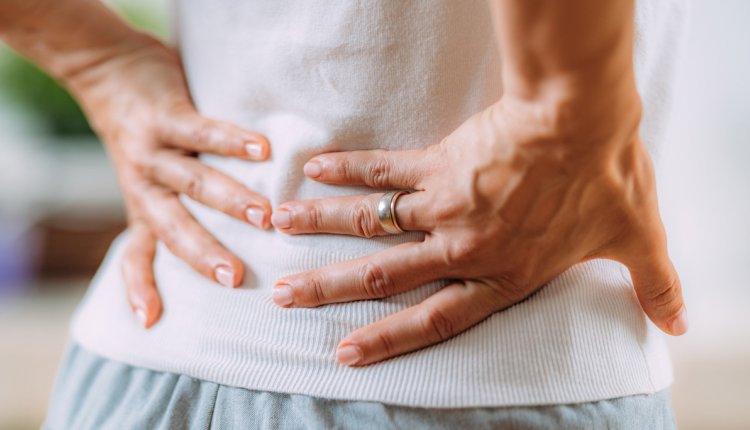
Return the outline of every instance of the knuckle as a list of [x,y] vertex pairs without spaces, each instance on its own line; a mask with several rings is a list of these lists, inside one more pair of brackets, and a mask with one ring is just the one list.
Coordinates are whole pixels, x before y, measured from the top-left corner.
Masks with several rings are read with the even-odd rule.
[[316,305],[327,303],[322,281],[318,277],[314,277],[308,280],[310,288],[312,294],[312,299]]
[[[308,221],[309,226],[312,231],[322,231],[324,227],[324,216],[323,211],[321,207],[317,205],[312,205],[305,211],[302,212],[307,213]],[[294,213],[299,211],[293,211]]]
[[450,245],[446,247],[442,254],[442,262],[445,267],[451,269],[459,267],[464,260],[465,251],[461,248],[454,245]]
[[202,148],[208,147],[212,137],[213,129],[212,124],[205,120],[199,122],[192,131],[191,140],[198,146]]
[[673,307],[677,307],[678,305],[679,297],[681,297],[681,287],[679,279],[673,276],[662,288],[655,289],[652,295],[650,295],[649,300],[650,304],[660,310],[667,310]]
[[148,167],[152,163],[148,163],[149,159],[144,153],[138,146],[127,144],[122,144],[123,149],[121,152],[121,156],[120,158],[125,165],[138,169]]
[[176,228],[171,225],[164,223],[159,223],[155,228],[155,233],[158,238],[171,250],[176,253],[176,250],[178,250],[179,239],[179,235]]
[[[166,245],[172,252],[176,253],[181,249],[180,245],[190,234],[185,227],[185,216],[178,213],[173,216],[173,222],[166,222],[158,218],[153,218],[153,234]],[[181,232],[185,230],[185,234]]]
[[433,208],[432,212],[436,222],[450,222],[456,219],[470,211],[472,206],[471,202],[461,194],[456,193],[455,195],[445,196],[439,196]]
[[377,235],[378,231],[377,225],[375,218],[369,205],[362,201],[358,201],[353,207],[351,211],[352,225],[356,234],[363,237],[370,238]]
[[388,162],[385,158],[378,158],[374,163],[369,166],[364,179],[367,181],[368,186],[375,188],[388,188],[389,185],[388,180],[390,172],[390,166]]
[[149,200],[145,187],[134,186],[132,183],[121,187],[123,198],[125,202],[125,208],[128,220],[131,226],[135,226],[139,224],[148,225],[148,221],[145,215],[148,212],[145,209]]
[[183,193],[194,199],[197,199],[201,197],[203,192],[204,187],[205,179],[202,174],[197,172],[193,172],[188,174],[184,180],[182,186]]
[[387,275],[383,269],[379,266],[371,263],[368,263],[361,267],[361,285],[364,296],[368,298],[381,298],[390,296],[394,294],[396,290],[395,285],[391,277]]
[[501,308],[505,308],[519,302],[525,298],[530,294],[530,288],[526,287],[525,284],[510,280],[510,276],[500,276],[490,286],[496,307]]
[[[437,143],[426,148],[418,163],[418,170],[422,172],[422,176],[430,176],[435,174],[439,174],[445,170],[446,166],[446,161],[449,157],[444,146]],[[421,178],[417,177],[417,184]]]
[[453,268],[462,266],[475,260],[479,255],[479,246],[478,241],[467,235],[463,240],[452,241],[446,245],[443,255],[443,261],[446,267]]
[[354,166],[347,157],[322,158],[324,165],[326,165],[325,161],[330,162],[333,167],[334,176],[349,181],[350,181],[357,176],[354,173]]
[[455,328],[452,320],[445,315],[439,308],[430,308],[422,313],[420,320],[421,325],[424,331],[431,340],[436,341],[443,341],[451,337],[454,333]]
[[386,333],[378,332],[376,335],[377,341],[380,345],[385,355],[389,357],[395,355],[397,351],[396,350],[394,343],[390,336]]
[[133,150],[131,151],[126,151],[121,158],[123,171],[122,173],[129,177],[137,177],[141,178],[146,177],[153,177],[158,173],[156,164],[154,161],[153,152],[137,150]]

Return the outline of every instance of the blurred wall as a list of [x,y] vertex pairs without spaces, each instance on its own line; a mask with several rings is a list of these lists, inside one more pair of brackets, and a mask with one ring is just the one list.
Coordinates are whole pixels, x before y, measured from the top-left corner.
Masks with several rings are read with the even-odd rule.
[[750,2],[742,0],[693,1],[689,39],[679,77],[667,148],[663,155],[659,181],[661,210],[667,227],[671,254],[681,275],[691,326],[686,336],[669,340],[676,371],[676,382],[673,388],[675,404],[682,428],[707,429],[750,428],[750,284]]

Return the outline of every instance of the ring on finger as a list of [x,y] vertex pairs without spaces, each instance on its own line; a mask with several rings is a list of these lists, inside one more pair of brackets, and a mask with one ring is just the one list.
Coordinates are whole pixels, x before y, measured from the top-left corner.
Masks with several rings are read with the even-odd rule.
[[397,200],[402,194],[408,194],[408,192],[403,190],[398,191],[392,191],[384,194],[379,200],[377,208],[378,220],[382,228],[389,234],[397,234],[405,232],[398,224],[396,220],[395,208]]

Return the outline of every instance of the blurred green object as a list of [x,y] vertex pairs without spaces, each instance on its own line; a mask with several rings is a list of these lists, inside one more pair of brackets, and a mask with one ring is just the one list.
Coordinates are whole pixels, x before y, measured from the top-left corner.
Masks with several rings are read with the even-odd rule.
[[31,63],[13,52],[8,52],[9,57],[0,69],[0,86],[7,94],[10,102],[23,109],[35,117],[40,126],[41,131],[57,135],[70,135],[93,134],[87,121],[78,105],[72,97],[51,78]]
[[[73,97],[52,78],[21,56],[7,49],[3,49],[0,53],[0,76],[0,90],[7,95],[8,101],[32,116],[39,125],[39,132],[62,136],[79,135],[89,135],[93,133],[82,111]],[[145,4],[119,2],[112,6],[132,24],[138,28],[162,37],[166,32],[166,25],[164,17],[159,15],[155,9]]]

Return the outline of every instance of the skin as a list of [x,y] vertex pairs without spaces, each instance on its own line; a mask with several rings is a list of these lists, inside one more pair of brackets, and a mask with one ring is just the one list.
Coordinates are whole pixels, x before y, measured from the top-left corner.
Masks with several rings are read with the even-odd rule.
[[[679,336],[688,330],[679,277],[669,259],[664,228],[658,210],[653,165],[638,132],[641,113],[632,64],[633,1],[492,1],[493,19],[504,62],[502,79],[506,90],[501,100],[475,115],[440,142],[424,149],[401,151],[374,150],[323,154],[312,158],[304,167],[305,174],[313,180],[336,185],[367,185],[374,188],[412,190],[397,200],[396,220],[403,229],[426,232],[423,242],[409,242],[370,255],[282,278],[275,284],[274,300],[284,307],[312,307],[333,303],[392,296],[437,279],[451,279],[451,283],[421,303],[349,334],[337,345],[337,361],[350,366],[367,365],[446,340],[531,295],[572,265],[596,258],[618,260],[629,269],[639,301],[647,315],[664,332]],[[273,213],[272,223],[286,234],[334,233],[369,237],[386,234],[377,221],[376,205],[383,192],[369,195],[286,202]]]
[[270,228],[271,206],[267,199],[246,188],[233,179],[200,163],[194,156],[198,151],[245,159],[250,163],[266,160],[270,154],[270,143],[262,134],[201,116],[192,103],[178,57],[175,52],[150,36],[135,31],[99,1],[85,0],[4,0],[0,5],[0,36],[13,48],[31,59],[59,80],[78,99],[114,163],[125,200],[131,232],[121,264],[130,306],[145,328],[151,326],[161,317],[162,305],[153,276],[153,262],[157,240],[163,242],[171,251],[205,276],[227,287],[239,286],[244,275],[244,265],[194,220],[178,199],[180,193],[258,228]]
[[[598,1],[594,0],[490,0],[498,44],[503,56],[504,98],[470,118],[440,142],[423,149],[404,151],[373,150],[322,154],[311,159],[303,169],[309,178],[325,183],[413,191],[397,199],[396,220],[406,230],[425,231],[425,241],[402,244],[374,254],[282,278],[274,286],[273,298],[283,307],[314,307],[332,303],[388,297],[437,279],[452,279],[451,283],[421,303],[347,335],[335,352],[338,361],[354,367],[369,364],[444,341],[532,294],[572,265],[595,258],[615,259],[628,267],[643,310],[661,330],[677,336],[688,330],[679,278],[668,256],[665,233],[658,211],[652,163],[637,131],[642,111],[632,68],[633,0]],[[179,192],[240,219],[247,219],[247,208],[260,207],[250,223],[266,229],[270,222],[285,234],[335,233],[368,237],[385,234],[377,222],[376,203],[383,193],[283,203],[273,214],[267,200],[198,162],[192,155],[204,151],[258,162],[269,157],[270,145],[263,135],[200,116],[191,102],[177,56],[159,42],[131,29],[97,1],[7,0],[0,4],[0,33],[9,44],[51,72],[78,97],[114,161],[126,199],[131,231],[123,262],[128,300],[146,328],[156,323],[162,310],[152,271],[157,239],[203,275],[232,287],[241,284],[243,265],[196,223],[177,199]]]

